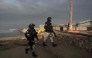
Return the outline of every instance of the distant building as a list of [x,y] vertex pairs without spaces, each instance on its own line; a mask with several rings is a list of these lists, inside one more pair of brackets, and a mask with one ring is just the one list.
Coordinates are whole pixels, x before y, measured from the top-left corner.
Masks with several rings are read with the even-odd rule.
[[78,22],[78,26],[83,26],[88,27],[92,27],[92,20],[85,20],[87,21]]
[[[72,26],[73,30],[92,30],[92,19],[91,19],[89,20],[88,20],[80,22],[73,24],[73,28]],[[60,29],[64,30],[68,30],[67,29],[68,24],[56,24],[54,25],[53,25],[55,30],[62,30]]]
[[91,19],[84,21],[76,23],[77,24],[73,24],[74,27],[77,27],[77,30],[92,30],[92,19]]

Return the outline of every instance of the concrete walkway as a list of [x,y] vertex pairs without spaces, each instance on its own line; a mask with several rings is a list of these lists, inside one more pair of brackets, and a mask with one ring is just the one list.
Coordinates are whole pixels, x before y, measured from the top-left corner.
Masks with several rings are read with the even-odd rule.
[[[46,44],[49,46],[44,46],[46,47],[42,46],[42,41],[39,42],[39,44],[36,44],[36,54],[39,56],[35,58],[92,58],[92,54],[91,54],[84,50],[77,47],[73,47],[69,45],[62,42],[63,41],[58,41],[55,39],[54,38],[55,43],[59,44],[55,47],[52,46],[50,41],[49,38],[46,42]],[[0,48],[0,58],[34,58],[31,53],[31,51],[28,52],[28,54],[25,54],[26,40],[22,40],[24,41],[8,41],[8,44],[1,45]]]

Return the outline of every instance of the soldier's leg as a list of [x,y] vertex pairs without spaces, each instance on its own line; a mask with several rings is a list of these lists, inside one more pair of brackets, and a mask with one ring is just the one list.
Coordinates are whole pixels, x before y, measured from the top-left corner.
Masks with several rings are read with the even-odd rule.
[[45,32],[43,36],[44,37],[43,42],[43,46],[47,46],[45,42],[47,40],[45,39],[49,39],[48,38],[49,33]]
[[29,41],[28,40],[28,45],[25,49],[25,53],[27,54],[29,49],[30,49]]
[[50,33],[49,37],[50,35],[50,39],[54,48],[56,46],[58,45],[54,43],[53,38],[54,37],[53,33]]
[[37,55],[35,53],[35,42],[33,42],[32,49],[32,55],[33,57],[37,57]]
[[30,43],[29,39],[30,39],[27,35],[26,33],[25,36],[27,39],[28,43],[27,44],[29,45],[25,48],[25,52],[27,55],[29,48],[30,50]]
[[32,45],[33,47],[33,43],[34,42],[30,41],[29,46],[30,46],[30,50],[33,50]]

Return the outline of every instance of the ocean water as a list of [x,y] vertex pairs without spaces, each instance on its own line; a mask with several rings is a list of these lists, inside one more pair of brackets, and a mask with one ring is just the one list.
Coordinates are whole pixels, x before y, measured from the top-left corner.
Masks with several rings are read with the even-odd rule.
[[20,33],[17,29],[9,29],[7,30],[0,30],[0,38],[3,37],[9,37],[16,36],[20,36],[24,34]]

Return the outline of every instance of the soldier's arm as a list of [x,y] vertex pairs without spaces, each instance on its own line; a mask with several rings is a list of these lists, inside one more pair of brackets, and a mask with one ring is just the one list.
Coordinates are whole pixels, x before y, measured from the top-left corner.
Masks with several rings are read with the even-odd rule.
[[36,30],[34,29],[35,34],[35,38],[38,40],[39,40],[37,34]]
[[29,33],[29,29],[26,31],[28,37],[30,34]]
[[51,24],[51,28],[53,33],[55,37],[57,37],[56,34],[53,29],[52,22]]
[[44,29],[47,29],[47,22],[45,22]]
[[53,31],[54,36],[57,37],[55,32]]
[[29,40],[29,38],[28,29],[25,34],[24,34],[27,40]]

